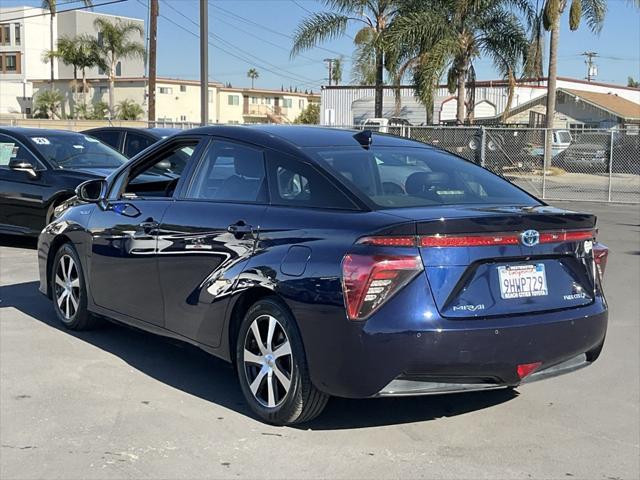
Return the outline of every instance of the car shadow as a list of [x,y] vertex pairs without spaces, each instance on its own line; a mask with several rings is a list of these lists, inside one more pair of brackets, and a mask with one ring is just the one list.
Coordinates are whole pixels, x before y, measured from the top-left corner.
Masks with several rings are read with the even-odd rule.
[[[40,322],[119,357],[132,367],[161,382],[187,393],[217,404],[246,416],[254,418],[244,401],[232,366],[186,343],[151,334],[119,324],[107,322],[101,327],[87,332],[76,332],[65,329],[56,318],[50,301],[38,291],[38,282],[0,286],[0,310],[12,307]],[[518,393],[510,389],[493,391],[424,397],[388,398],[360,400],[332,398],[321,416],[310,422],[296,427],[301,429],[324,430],[334,430],[360,428],[427,421],[443,417],[451,417],[501,404],[516,397]]]
[[37,249],[37,238],[13,235],[0,234],[0,246],[3,247],[19,248],[26,249]]

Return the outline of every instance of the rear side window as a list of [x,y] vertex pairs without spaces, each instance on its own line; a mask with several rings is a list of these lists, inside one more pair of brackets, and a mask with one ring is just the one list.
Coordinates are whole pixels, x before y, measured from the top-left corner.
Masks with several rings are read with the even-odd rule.
[[125,139],[124,154],[127,158],[131,158],[151,145],[155,143],[155,140],[152,138],[147,136],[132,132],[127,132]]
[[39,168],[40,164],[35,158],[24,146],[11,137],[0,134],[0,169],[8,169],[10,161],[26,161]]
[[445,152],[428,148],[410,147],[405,148],[391,147],[382,147],[366,149],[358,147],[326,148],[312,149],[319,160],[323,164],[349,187],[357,190],[368,197],[374,204],[382,208],[420,207],[438,205],[479,204],[498,204],[539,205],[538,201],[523,191],[496,175],[478,166]]
[[217,201],[261,203],[266,202],[266,187],[263,151],[256,148],[241,144],[223,141],[214,141],[200,162],[194,174],[187,196],[187,198],[212,200]]
[[271,205],[294,206],[320,208],[348,209],[352,210],[356,208],[352,202],[336,187],[314,168],[300,161],[286,155],[275,152],[269,152],[268,159],[270,201]]
[[90,136],[95,138],[117,150],[120,150],[120,141],[122,134],[120,131],[114,130],[103,130],[89,133]]

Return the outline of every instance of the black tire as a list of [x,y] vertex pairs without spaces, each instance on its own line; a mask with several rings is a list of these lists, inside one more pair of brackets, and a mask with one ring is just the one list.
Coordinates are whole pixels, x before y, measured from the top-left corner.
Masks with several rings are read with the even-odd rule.
[[[301,337],[296,323],[289,312],[276,297],[266,297],[253,304],[246,313],[240,326],[236,341],[236,369],[243,394],[252,411],[264,422],[276,425],[286,425],[310,421],[323,411],[329,396],[315,388],[310,379]],[[268,363],[253,363],[245,358],[245,345],[249,353],[255,352],[255,359],[259,357]],[[271,318],[277,320],[272,335],[274,342],[262,341],[267,339]],[[288,340],[291,354],[276,357],[278,351]],[[287,391],[277,375],[284,375],[291,380]],[[258,347],[253,328],[254,322],[257,326],[262,347]],[[268,386],[272,380],[273,397],[268,395]],[[256,395],[251,391],[252,379],[257,387]],[[262,354],[263,348],[270,353]],[[274,406],[268,405],[272,398]],[[261,380],[256,379],[262,373]]]
[[[54,310],[59,320],[66,328],[77,331],[90,329],[96,325],[97,321],[87,309],[87,293],[85,279],[81,264],[75,248],[71,243],[65,243],[56,251],[50,274],[50,281]],[[63,271],[69,271],[69,258],[74,262],[69,278],[74,280],[67,283]],[[67,285],[63,286],[57,282],[57,278]],[[75,286],[75,278],[77,278],[77,286]],[[58,300],[63,296],[62,301]]]

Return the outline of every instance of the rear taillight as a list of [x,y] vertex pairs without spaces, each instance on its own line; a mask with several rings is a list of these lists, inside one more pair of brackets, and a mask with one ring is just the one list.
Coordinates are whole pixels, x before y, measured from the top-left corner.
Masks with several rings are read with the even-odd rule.
[[604,244],[598,243],[597,242],[593,244],[593,257],[601,280],[603,280],[608,258],[609,250]]
[[419,255],[371,255],[349,254],[344,257],[342,265],[343,281],[343,288],[348,317],[352,320],[362,320],[367,318],[424,269]]

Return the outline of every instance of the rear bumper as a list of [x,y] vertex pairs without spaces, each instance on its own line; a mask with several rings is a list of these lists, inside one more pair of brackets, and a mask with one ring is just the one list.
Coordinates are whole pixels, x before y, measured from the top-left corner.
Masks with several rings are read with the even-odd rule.
[[[312,381],[317,388],[331,395],[343,397],[362,398],[386,395],[416,395],[512,387],[523,383],[517,372],[518,365],[541,362],[540,367],[525,379],[529,382],[565,373],[589,365],[597,358],[605,339],[608,317],[606,302],[599,294],[591,305],[563,310],[501,317],[469,319],[448,319],[435,314],[435,308],[424,295],[424,284],[419,279],[410,284],[365,322],[353,322],[346,319],[343,310],[319,315],[311,309],[296,312],[304,342]],[[584,363],[573,359],[580,356],[587,359]]]
[[[374,396],[413,396],[455,393],[501,389],[516,385],[509,385],[502,383],[482,383],[479,378],[480,383],[466,383],[434,381],[428,381],[406,378],[398,378],[393,380],[379,392]],[[594,360],[588,360],[588,354],[584,353],[576,356],[559,364],[539,370],[524,378],[519,384],[529,383],[554,377],[575,371],[590,365]]]

